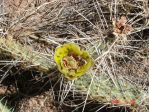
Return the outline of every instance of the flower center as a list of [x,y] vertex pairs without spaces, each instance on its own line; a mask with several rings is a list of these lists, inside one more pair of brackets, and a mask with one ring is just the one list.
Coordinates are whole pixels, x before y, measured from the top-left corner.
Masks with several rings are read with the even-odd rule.
[[70,70],[75,70],[79,68],[79,67],[84,65],[85,63],[86,65],[86,60],[84,60],[81,56],[77,56],[73,54],[69,54],[69,55],[63,58],[62,61],[63,65]]
[[62,61],[63,61],[64,66],[69,69],[77,69],[78,68],[77,61],[71,56],[68,56],[64,57]]

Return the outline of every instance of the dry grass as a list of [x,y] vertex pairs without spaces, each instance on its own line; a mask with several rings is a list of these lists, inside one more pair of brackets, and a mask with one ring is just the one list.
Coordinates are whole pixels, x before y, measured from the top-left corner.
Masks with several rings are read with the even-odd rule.
[[[0,30],[1,38],[8,38],[7,35],[11,35],[15,41],[24,46],[29,46],[32,48],[32,52],[37,52],[37,54],[42,54],[41,58],[45,58],[50,60],[53,64],[53,58],[54,50],[57,46],[67,42],[74,42],[78,44],[83,48],[89,51],[95,61],[95,64],[91,70],[87,74],[91,75],[91,80],[87,83],[89,83],[85,90],[85,95],[84,100],[81,104],[77,105],[78,107],[83,106],[82,112],[84,111],[87,101],[91,95],[93,86],[97,79],[102,82],[101,77],[103,75],[109,79],[115,87],[123,91],[125,89],[122,85],[118,85],[119,80],[124,80],[124,86],[126,81],[133,85],[137,91],[141,93],[140,101],[137,108],[142,107],[146,108],[145,105],[148,104],[148,86],[149,62],[148,55],[149,51],[148,32],[149,25],[148,18],[148,0],[80,0],[8,0],[6,4],[4,0],[1,4]],[[84,92],[77,89],[76,82],[83,79],[78,79],[71,81],[67,81],[61,77],[61,87],[60,91],[59,98],[60,104],[66,104],[65,99],[68,95],[70,91],[74,93],[78,92],[84,94]],[[134,30],[128,34],[120,35],[114,35],[113,32],[112,18],[118,20],[122,15],[126,16],[127,20],[127,24],[131,25]],[[13,57],[16,61],[11,61],[12,63],[17,61],[22,63],[28,63],[28,60],[22,60],[21,55],[19,60],[13,54]],[[6,66],[12,64],[9,62],[5,61]],[[107,104],[111,104],[111,102],[106,100],[104,103]],[[102,85],[105,89],[108,85]],[[30,68],[31,68],[37,65],[31,65]],[[99,107],[98,111],[101,109]]]

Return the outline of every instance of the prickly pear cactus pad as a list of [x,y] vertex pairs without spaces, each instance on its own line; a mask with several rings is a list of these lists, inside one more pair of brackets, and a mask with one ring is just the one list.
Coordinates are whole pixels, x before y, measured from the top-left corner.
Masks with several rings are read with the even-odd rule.
[[75,90],[81,90],[82,95],[83,93],[86,94],[89,90],[89,99],[95,100],[99,102],[101,102],[107,104],[113,104],[129,106],[139,105],[141,101],[141,94],[140,90],[139,92],[137,87],[122,79],[118,79],[118,80],[115,85],[109,77],[104,74],[98,77],[92,77],[92,75],[85,75],[79,79],[77,80],[75,80],[74,85]]
[[87,70],[93,65],[93,61],[91,57],[87,51],[83,50],[81,50],[79,46],[74,43],[67,43],[63,45],[56,48],[55,52],[54,59],[57,65],[59,70],[66,78],[71,79],[71,80],[81,76],[84,75]]
[[46,72],[55,65],[50,59],[48,55],[38,52],[32,49],[32,47],[25,45],[23,45],[15,40],[11,35],[10,35],[5,38],[0,38],[0,52],[2,55],[6,55],[9,56],[15,60],[16,60],[16,63],[19,62],[21,63],[22,68],[36,68],[40,71]]
[[10,109],[8,109],[8,107],[6,105],[2,104],[1,100],[0,103],[0,112],[14,112]]

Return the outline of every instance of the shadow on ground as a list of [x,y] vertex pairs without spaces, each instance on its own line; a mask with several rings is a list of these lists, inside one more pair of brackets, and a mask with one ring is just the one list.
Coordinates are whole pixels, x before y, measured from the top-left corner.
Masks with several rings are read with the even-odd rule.
[[[2,91],[4,92],[0,93],[0,97],[4,97],[4,98],[8,103],[9,107],[13,107],[15,108],[15,112],[41,112],[81,112],[83,108],[83,106],[76,107],[72,107],[67,105],[60,105],[59,99],[58,99],[60,87],[60,83],[58,81],[58,77],[51,75],[42,74],[34,71],[24,71],[20,70],[20,71],[11,73],[3,80],[0,87]],[[129,108],[124,107],[110,108],[108,107],[93,101],[88,101],[86,106],[85,107],[84,112],[130,112]],[[69,101],[76,105],[81,103],[85,100],[78,94],[76,96],[78,97],[71,97],[73,96],[71,92],[70,92],[68,96],[65,100],[65,102],[69,102]],[[53,70],[52,74],[59,74]],[[12,70],[16,71],[16,69]]]

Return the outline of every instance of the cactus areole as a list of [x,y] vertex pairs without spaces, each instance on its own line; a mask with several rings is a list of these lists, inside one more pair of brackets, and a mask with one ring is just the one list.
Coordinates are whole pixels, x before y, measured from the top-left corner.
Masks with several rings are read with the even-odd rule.
[[93,65],[93,61],[88,52],[84,50],[81,50],[79,46],[73,43],[69,43],[65,44],[56,48],[54,56],[54,59],[57,65],[59,70],[66,78],[71,80],[77,78],[81,76]]

